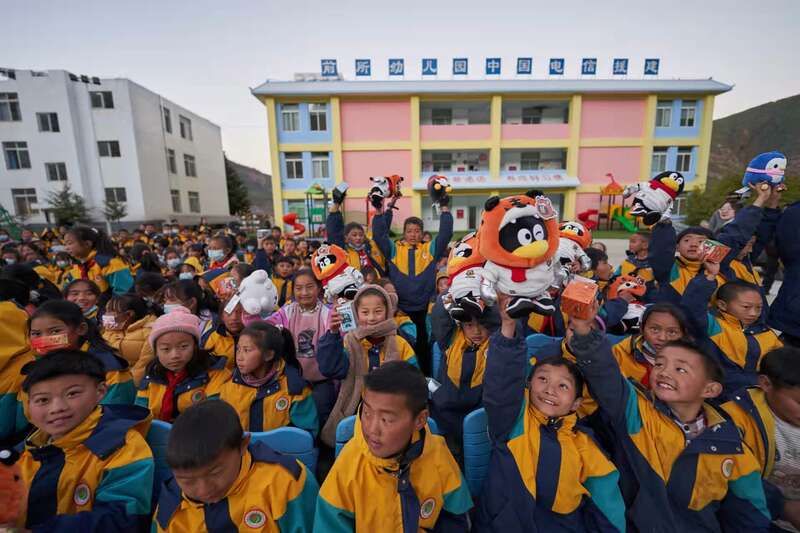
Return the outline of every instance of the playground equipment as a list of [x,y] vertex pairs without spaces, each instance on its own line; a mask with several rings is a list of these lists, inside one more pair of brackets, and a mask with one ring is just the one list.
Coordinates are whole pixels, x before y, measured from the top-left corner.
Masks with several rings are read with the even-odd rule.
[[6,209],[0,204],[0,226],[8,231],[11,238],[16,240],[20,238],[21,230],[14,219]]
[[611,182],[600,189],[599,209],[589,209],[578,214],[578,220],[592,230],[599,229],[612,230],[615,221],[627,232],[634,232],[638,231],[637,220],[629,215],[630,207],[623,204],[623,197],[624,187],[616,181],[612,172],[605,175]]

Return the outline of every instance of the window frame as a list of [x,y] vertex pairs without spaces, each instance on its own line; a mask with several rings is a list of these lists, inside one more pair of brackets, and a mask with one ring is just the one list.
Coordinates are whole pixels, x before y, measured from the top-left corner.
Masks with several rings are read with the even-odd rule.
[[[11,188],[12,203],[13,202],[16,215],[31,216],[38,214],[40,210],[36,208],[32,208],[31,204],[38,204],[38,197],[36,188]],[[24,210],[20,210],[19,207],[18,201],[24,198],[27,206]],[[20,191],[24,191],[21,194]]]
[[[113,95],[112,91],[89,91],[90,99],[90,105],[92,109],[114,109],[114,102]],[[95,96],[100,99],[97,101],[95,100]]]
[[105,198],[106,202],[127,203],[127,192],[125,187],[105,187]]
[[[300,180],[304,179],[303,158],[302,152],[284,152],[284,164],[286,175],[286,179]],[[290,163],[292,170],[290,173]],[[298,166],[299,164],[299,176],[298,173]]]
[[[431,110],[431,125],[452,125],[453,115],[453,109],[451,108],[439,107],[441,108],[433,107]],[[442,116],[446,114],[446,117]]]
[[180,189],[171,189],[170,192],[171,197],[172,209],[174,213],[182,213],[182,202],[180,193]]
[[60,127],[58,119],[58,114],[55,112],[37,112],[36,114],[38,130],[40,132],[49,132],[56,133],[60,132]]
[[0,122],[18,122],[22,120],[20,103],[19,98],[19,94],[16,92],[0,92],[0,109],[7,108],[8,112],[8,119],[1,118],[5,116],[0,112]]
[[193,140],[192,122],[190,118],[179,114],[179,126],[180,134],[181,138],[191,141]]
[[[683,173],[687,173],[691,171],[692,164],[693,160],[693,151],[691,147],[685,147],[683,148],[679,148],[676,157],[676,171]],[[685,170],[680,162],[683,157],[687,162]]]
[[[651,173],[658,173],[666,171],[667,165],[668,153],[667,149],[658,148],[654,148],[651,155]],[[655,163],[657,155],[661,160],[663,156],[663,167],[656,167]]]
[[537,125],[542,123],[543,114],[544,106],[536,105],[538,106],[532,106],[522,107],[520,116],[521,124],[526,125]]
[[184,173],[186,177],[197,177],[196,161],[196,157],[194,155],[183,153],[184,169]]
[[173,132],[172,128],[171,111],[168,107],[162,105],[162,119],[164,123],[164,128],[166,132],[172,134]]
[[[45,162],[45,171],[46,177],[48,182],[53,182],[68,181],[68,176],[65,162]],[[53,172],[55,175],[55,179],[53,179]],[[51,173],[51,168],[54,171]]]
[[[314,103],[310,103],[308,107],[309,111],[309,125],[310,131],[324,132],[328,131],[327,124],[327,116],[328,104],[316,102]],[[320,127],[320,120],[321,122],[324,127]],[[316,128],[315,125],[315,120],[316,122]]]
[[174,149],[166,147],[165,150],[165,154],[166,156],[168,173],[173,174],[177,174],[177,166],[176,153]]
[[[673,100],[667,101],[657,101],[655,120],[655,127],[660,128],[667,128],[672,127],[672,110]],[[666,124],[659,123],[659,117],[663,118],[667,117]]]
[[[7,170],[16,170],[31,169],[30,152],[26,141],[3,141],[1,145]],[[15,155],[16,167],[11,164],[12,159],[9,155],[13,152]]]
[[[99,157],[107,157],[116,158],[121,157],[121,149],[118,140],[104,140],[102,141],[97,141],[98,151]],[[103,153],[104,151],[102,147],[106,144],[108,149],[105,155]],[[116,148],[116,156],[115,153],[114,148]]]
[[[330,154],[327,152],[311,152],[312,166],[312,175],[313,179],[330,179]],[[320,170],[319,176],[317,171],[318,164],[319,162]],[[325,171],[324,176],[321,171],[323,166]]]
[[[300,106],[296,103],[286,103],[281,105],[281,131],[288,132],[295,132],[300,131]],[[287,128],[287,118],[293,127],[294,128]]]
[[688,101],[682,101],[681,104],[679,122],[679,126],[682,127],[692,128],[696,126],[697,118],[697,100],[690,100]]
[[[200,201],[200,196],[198,191],[189,191],[187,192],[189,207],[189,213],[201,213],[202,207]],[[196,202],[197,209],[193,209],[195,208],[194,202]]]

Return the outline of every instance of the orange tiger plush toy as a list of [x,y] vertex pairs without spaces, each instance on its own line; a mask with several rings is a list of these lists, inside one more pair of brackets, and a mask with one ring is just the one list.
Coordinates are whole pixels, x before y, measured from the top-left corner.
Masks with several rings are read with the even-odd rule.
[[555,306],[547,291],[554,280],[554,258],[559,246],[558,216],[549,199],[530,190],[527,194],[502,198],[494,196],[487,200],[478,233],[479,251],[486,260],[484,267],[487,279],[493,283],[497,291],[512,296],[506,311],[513,319],[527,316],[532,312],[548,315],[555,311]]
[[19,522],[24,522],[27,505],[27,492],[21,477],[19,467],[16,462],[20,455],[11,448],[0,448],[0,530],[5,527],[12,528]]
[[640,329],[640,320],[645,310],[645,306],[641,301],[647,291],[646,282],[640,277],[629,275],[618,275],[611,283],[608,288],[607,299],[613,299],[618,298],[625,294],[628,301],[628,308],[620,323],[613,332],[616,334],[628,334],[637,333]]
[[348,264],[346,252],[340,246],[325,243],[318,248],[312,256],[312,270],[316,278],[321,281],[325,291],[325,300],[330,303],[334,303],[340,296],[351,301],[364,281],[362,274]]

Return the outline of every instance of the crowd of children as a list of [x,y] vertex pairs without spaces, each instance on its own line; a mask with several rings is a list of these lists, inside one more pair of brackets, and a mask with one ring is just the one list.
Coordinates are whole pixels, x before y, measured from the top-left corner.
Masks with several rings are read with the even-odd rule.
[[[561,227],[560,238],[569,240],[546,265],[559,269],[537,312],[518,315],[520,295],[486,289],[481,269],[445,268],[480,252],[471,236],[454,245],[447,193],[436,196],[439,230],[433,237],[417,217],[405,219],[399,239],[390,237],[396,193],[378,205],[370,227],[345,222],[338,194],[326,222],[327,239],[363,280],[348,299],[330,299],[331,284],[313,268],[321,242],[284,235],[279,227],[255,240],[244,232],[167,224],[108,234],[83,226],[34,233],[25,229],[16,241],[0,227],[3,267],[0,273],[0,463],[14,475],[0,478],[0,526],[35,531],[499,531],[800,531],[800,343],[799,244],[790,236],[800,205],[779,209],[781,187],[753,188],[754,200],[714,234],[699,226],[677,231],[666,211],[653,226],[631,235],[627,259],[614,269],[603,246],[577,221]],[[471,493],[465,480],[464,418],[484,408],[491,455],[482,488]],[[317,471],[250,436],[288,425],[308,432],[318,449]],[[771,309],[752,260],[773,241],[787,270],[782,292]],[[529,247],[548,242],[550,226],[522,218],[501,229],[498,244]],[[162,486],[153,486],[157,464],[147,438],[154,419],[171,424],[165,458],[172,475]],[[594,283],[597,296],[579,314],[563,291],[573,282]],[[257,278],[275,297],[247,303],[244,289]],[[352,437],[334,458],[342,421],[355,415]],[[510,283],[526,279],[524,269],[511,270]],[[537,205],[530,218],[550,216]]]

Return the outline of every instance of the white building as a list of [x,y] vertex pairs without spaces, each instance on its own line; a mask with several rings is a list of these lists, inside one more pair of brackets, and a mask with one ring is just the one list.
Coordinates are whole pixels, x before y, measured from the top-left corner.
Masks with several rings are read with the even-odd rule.
[[13,215],[23,217],[29,226],[55,222],[48,211],[48,195],[68,183],[73,191],[85,198],[94,220],[103,221],[103,207],[106,198],[126,202],[127,216],[120,221],[125,225],[173,219],[186,223],[197,223],[202,215],[211,223],[230,220],[220,127],[128,79],[100,79],[74,75],[62,70],[37,71],[23,70],[0,70],[0,138],[4,158],[0,166],[0,203]]

